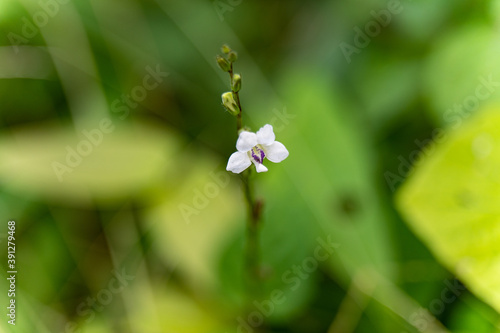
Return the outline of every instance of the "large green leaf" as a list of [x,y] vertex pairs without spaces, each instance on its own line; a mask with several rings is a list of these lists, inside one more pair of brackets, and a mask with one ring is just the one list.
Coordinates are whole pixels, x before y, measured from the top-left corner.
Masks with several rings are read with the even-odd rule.
[[397,205],[409,224],[447,268],[453,272],[465,283],[469,289],[500,312],[500,210],[498,204],[500,197],[500,135],[498,131],[500,124],[499,108],[493,108],[480,113],[458,130],[447,134],[435,150],[423,150],[426,157],[397,195]]
[[171,169],[175,163],[174,153],[178,146],[178,139],[166,129],[148,124],[139,124],[129,125],[119,122],[104,119],[93,127],[76,134],[71,128],[47,123],[34,126],[14,127],[7,133],[0,134],[0,182],[5,189],[12,193],[42,197],[47,200],[79,205],[91,204],[95,200],[102,202],[118,201],[155,187],[157,183],[172,175]]
[[387,236],[387,215],[383,208],[376,190],[370,169],[375,160],[362,129],[362,125],[354,115],[352,108],[335,93],[335,83],[322,74],[310,69],[300,69],[283,78],[284,92],[288,98],[290,112],[296,116],[282,131],[280,135],[290,148],[291,155],[284,165],[285,174],[280,173],[270,180],[274,184],[276,195],[284,195],[289,201],[281,199],[282,212],[291,211],[299,201],[308,217],[303,221],[307,229],[316,224],[319,229],[319,235],[323,237],[330,236],[333,241],[339,244],[338,257],[333,256],[332,261],[341,260],[334,266],[340,280],[355,276],[360,268],[371,267],[384,274],[392,276],[387,264],[391,259],[391,246]]

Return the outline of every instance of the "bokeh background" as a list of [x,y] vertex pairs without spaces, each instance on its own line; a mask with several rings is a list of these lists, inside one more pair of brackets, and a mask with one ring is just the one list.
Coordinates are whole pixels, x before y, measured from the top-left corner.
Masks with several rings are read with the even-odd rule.
[[[366,332],[499,332],[500,318],[498,184],[498,106],[500,79],[500,1],[400,0],[313,1],[187,0],[0,0],[0,236],[2,332],[37,333],[83,332],[87,333]],[[267,123],[273,124],[277,137],[291,153],[281,164],[266,163],[270,171],[255,178],[257,195],[265,200],[261,244],[263,277],[261,295],[246,295],[242,276],[246,210],[239,177],[224,171],[227,160],[236,147],[235,119],[221,107],[220,95],[229,89],[228,76],[217,67],[215,57],[225,42],[239,53],[235,68],[243,77],[241,96],[245,124],[255,130]],[[16,326],[7,324],[7,221],[16,220]]]

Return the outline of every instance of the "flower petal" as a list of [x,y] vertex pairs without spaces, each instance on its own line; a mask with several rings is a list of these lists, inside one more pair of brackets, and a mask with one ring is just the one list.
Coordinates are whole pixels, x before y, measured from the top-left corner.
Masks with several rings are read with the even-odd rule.
[[235,152],[230,156],[226,169],[228,171],[239,174],[240,173],[251,165],[251,161],[246,152]]
[[271,162],[278,163],[282,161],[288,157],[289,153],[285,146],[281,143],[277,141],[275,141],[275,142],[268,146],[263,146],[266,156],[266,158],[270,160]]
[[275,140],[275,134],[274,134],[272,125],[266,124],[266,125],[259,129],[259,130],[256,134],[257,138],[257,142],[262,145],[271,145]]
[[257,145],[257,137],[255,133],[246,131],[242,131],[240,134],[236,144],[236,147],[239,152],[244,152],[248,151],[253,147]]
[[256,168],[256,171],[259,173],[263,172],[267,172],[268,170],[269,169],[262,164],[254,161],[252,161],[254,164]]

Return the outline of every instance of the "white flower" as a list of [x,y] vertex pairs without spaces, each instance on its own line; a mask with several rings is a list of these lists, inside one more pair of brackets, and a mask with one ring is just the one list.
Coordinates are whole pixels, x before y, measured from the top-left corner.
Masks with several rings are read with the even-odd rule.
[[279,163],[288,157],[289,153],[283,144],[275,140],[275,136],[272,125],[266,124],[256,133],[246,131],[242,131],[240,134],[236,144],[237,152],[233,153],[229,158],[226,170],[235,173],[240,173],[249,167],[253,161],[256,168],[257,172],[265,172],[269,170],[263,165],[264,158],[267,158],[270,162]]

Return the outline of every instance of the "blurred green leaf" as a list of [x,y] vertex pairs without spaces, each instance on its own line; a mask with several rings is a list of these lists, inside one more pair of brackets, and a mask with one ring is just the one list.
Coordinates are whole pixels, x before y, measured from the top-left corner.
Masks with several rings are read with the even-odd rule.
[[178,178],[179,182],[161,190],[156,193],[151,207],[143,211],[146,224],[153,232],[155,239],[155,247],[161,257],[165,262],[175,266],[176,273],[182,276],[185,283],[199,292],[204,293],[208,292],[215,297],[215,289],[218,284],[216,273],[217,261],[223,246],[232,235],[242,226],[238,224],[238,219],[245,214],[245,207],[243,203],[243,198],[237,187],[237,179],[232,178],[227,171],[208,154],[186,148],[182,154],[177,156]]
[[374,55],[356,67],[352,74],[355,80],[359,83],[355,87],[365,111],[376,127],[385,124],[399,114],[405,111],[403,106],[414,100],[417,95],[417,91],[414,86],[417,84],[418,72],[419,68],[418,64],[409,60],[401,60],[401,57],[395,57],[390,60],[385,52],[381,52],[380,54]]
[[[456,127],[456,123],[460,123],[466,119],[479,108],[498,101],[500,97],[500,92],[498,88],[500,80],[500,68],[498,64],[498,57],[500,46],[498,31],[483,23],[469,22],[463,26],[453,29],[435,41],[433,50],[426,62],[423,74],[424,89],[429,97],[431,114],[436,124]],[[486,84],[484,82],[492,81],[494,83]],[[459,107],[463,111],[458,111]]]
[[14,193],[23,193],[77,205],[89,205],[94,199],[105,203],[123,199],[155,187],[156,183],[173,174],[165,172],[176,163],[172,156],[178,144],[178,139],[161,128],[151,125],[124,125],[120,123],[112,123],[112,131],[107,133],[101,131],[97,122],[95,127],[86,130],[93,135],[85,135],[81,133],[77,136],[70,128],[46,124],[28,127],[12,128],[9,135],[5,134],[0,138],[0,179],[5,188]]
[[498,172],[500,166],[499,135],[500,118],[497,107],[480,113],[458,130],[450,133],[431,155],[426,158],[400,190],[397,196],[397,205],[411,227],[423,240],[446,267],[457,275],[475,294],[500,312],[500,282],[498,278],[500,270],[500,218],[498,204],[500,196],[500,178]]
[[[277,216],[289,209],[288,202],[301,201],[302,209],[308,214],[301,222],[304,228],[311,229],[313,224],[317,226],[322,237],[330,236],[340,247],[337,252],[340,262],[333,261],[334,269],[341,281],[345,281],[348,276],[353,277],[359,268],[376,267],[377,271],[391,277],[391,270],[387,264],[391,261],[391,244],[388,240],[386,220],[389,216],[381,207],[373,176],[369,168],[376,162],[365,140],[367,133],[363,133],[363,125],[348,112],[352,108],[337,95],[335,82],[328,79],[326,75],[304,68],[295,68],[283,81],[290,113],[296,115],[289,125],[284,127],[277,140],[283,140],[290,151],[290,157],[282,164],[286,173],[279,173],[270,179],[277,194],[269,196],[281,201],[281,212],[277,212]],[[294,199],[290,198],[293,192],[299,192],[301,197]]]
[[470,332],[485,333],[494,333],[499,332],[500,328],[495,325],[500,319],[499,315],[486,305],[469,294],[462,295],[460,301],[454,309],[449,327],[455,333],[466,333]]
[[402,1],[404,9],[396,22],[398,32],[402,32],[407,36],[418,41],[430,38],[435,34],[440,32],[446,19],[450,16],[455,8],[461,5],[466,1],[462,0],[458,0],[451,3],[445,0],[422,0],[418,1]]

